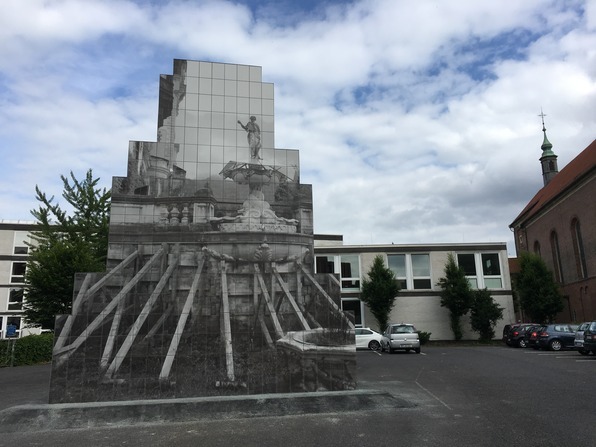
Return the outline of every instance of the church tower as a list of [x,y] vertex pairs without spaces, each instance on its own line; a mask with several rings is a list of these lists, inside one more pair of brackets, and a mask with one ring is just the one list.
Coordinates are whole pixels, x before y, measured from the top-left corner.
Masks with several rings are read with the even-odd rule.
[[544,115],[541,111],[542,125],[543,126],[542,130],[544,134],[544,139],[541,147],[542,153],[540,160],[542,168],[543,180],[545,186],[551,181],[558,172],[557,156],[552,150],[552,145],[549,141],[546,134],[546,130],[544,122]]

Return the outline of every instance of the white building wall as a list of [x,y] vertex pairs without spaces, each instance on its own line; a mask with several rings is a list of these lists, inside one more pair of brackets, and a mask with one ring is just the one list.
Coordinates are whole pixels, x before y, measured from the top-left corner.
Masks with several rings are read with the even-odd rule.
[[[444,267],[447,262],[449,253],[499,253],[502,287],[493,291],[492,296],[496,303],[503,308],[503,317],[495,326],[495,338],[500,338],[502,327],[506,324],[515,321],[510,275],[508,265],[508,257],[505,243],[487,243],[483,244],[451,244],[364,246],[339,246],[333,247],[329,244],[321,245],[315,248],[316,255],[332,254],[336,255],[347,254],[359,254],[360,260],[360,272],[361,278],[365,278],[376,256],[381,255],[386,266],[388,265],[387,254],[429,253],[430,260],[431,290],[401,290],[396,298],[395,305],[390,316],[390,322],[402,322],[414,324],[418,331],[431,332],[431,340],[454,340],[450,325],[449,310],[441,306],[439,294],[441,290],[437,283],[444,274]],[[463,316],[461,320],[464,333],[462,338],[472,340],[478,339],[478,334],[472,330],[469,321],[469,316]],[[373,329],[379,329],[376,321],[370,312],[367,306],[364,306],[362,324]]]

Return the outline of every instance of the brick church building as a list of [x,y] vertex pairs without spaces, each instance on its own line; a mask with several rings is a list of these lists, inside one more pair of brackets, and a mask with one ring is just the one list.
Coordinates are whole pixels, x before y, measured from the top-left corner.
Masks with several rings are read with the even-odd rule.
[[509,226],[514,232],[517,252],[530,251],[539,254],[553,273],[563,295],[565,308],[557,317],[557,321],[576,322],[596,320],[596,139],[562,169],[558,171],[557,158],[546,135],[546,130],[543,125],[544,140],[542,146],[541,162],[544,185]]

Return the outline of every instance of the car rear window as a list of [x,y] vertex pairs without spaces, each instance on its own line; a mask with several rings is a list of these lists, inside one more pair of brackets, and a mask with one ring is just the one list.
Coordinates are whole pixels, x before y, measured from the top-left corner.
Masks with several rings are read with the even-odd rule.
[[398,333],[411,333],[415,332],[414,327],[412,326],[407,326],[403,325],[405,326],[393,326],[391,332],[395,334]]

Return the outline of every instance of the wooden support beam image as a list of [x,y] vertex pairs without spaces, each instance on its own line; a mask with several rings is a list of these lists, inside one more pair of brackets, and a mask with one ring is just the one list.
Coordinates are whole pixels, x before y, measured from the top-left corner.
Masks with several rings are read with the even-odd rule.
[[173,259],[150,296],[130,330],[125,340],[119,350],[116,354],[105,375],[105,379],[111,379],[118,370],[128,353],[142,326],[149,315],[151,309],[157,300],[166,285],[168,280],[178,265],[179,257],[178,253]]
[[266,287],[265,281],[261,272],[258,264],[255,262],[254,267],[261,290],[261,292],[264,298],[269,311],[270,315],[272,321],[278,338],[284,337],[284,332],[278,319],[276,311],[273,304]]
[[205,260],[203,256],[199,255],[198,265],[193,280],[191,287],[188,294],[179,319],[165,359],[159,376],[160,381],[164,381],[168,379],[179,344],[182,337],[185,326],[192,309],[192,307],[200,282],[201,275]]
[[222,317],[223,325],[222,329],[223,333],[226,362],[227,379],[231,382],[235,382],[234,368],[233,351],[230,316],[230,311],[227,280],[226,261],[220,261],[221,273],[222,295]]
[[315,287],[319,293],[323,296],[334,310],[340,314],[343,319],[347,322],[349,328],[354,329],[355,327],[354,325],[333,300],[315,279],[310,272],[303,267],[305,266],[300,265],[300,268],[304,274]]
[[62,360],[67,358],[97,329],[116,307],[120,301],[124,299],[130,290],[132,290],[136,285],[158,260],[160,260],[164,253],[165,249],[162,246],[153,256],[139,271],[130,282],[128,282],[114,298],[87,327],[75,340],[74,342],[67,346],[64,346],[58,349],[54,349],[54,355],[62,355]]
[[301,310],[298,306],[287,285],[283,280],[279,272],[273,264],[272,267],[272,271],[274,276],[277,280],[281,287],[292,308],[295,312],[304,329],[309,330],[311,329],[303,314]]

